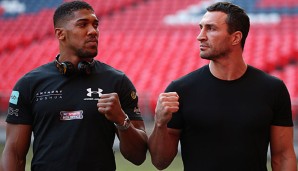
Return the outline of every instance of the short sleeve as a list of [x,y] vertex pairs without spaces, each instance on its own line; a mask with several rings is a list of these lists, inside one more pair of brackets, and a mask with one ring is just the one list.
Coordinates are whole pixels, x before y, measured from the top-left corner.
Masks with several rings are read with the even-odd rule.
[[291,102],[289,93],[285,84],[282,82],[280,85],[279,89],[279,93],[275,102],[274,109],[274,115],[272,123],[272,125],[281,126],[293,126],[292,114],[291,107]]
[[30,125],[34,122],[33,121],[31,106],[30,89],[29,80],[24,77],[23,76],[16,84],[13,89],[10,97],[8,111],[7,115],[6,122],[16,124],[23,124]]
[[120,92],[118,92],[121,104],[121,106],[124,111],[128,116],[130,119],[131,120],[143,120],[141,114],[138,104],[138,95],[136,89],[133,84],[126,75],[123,75],[123,77],[121,85]]

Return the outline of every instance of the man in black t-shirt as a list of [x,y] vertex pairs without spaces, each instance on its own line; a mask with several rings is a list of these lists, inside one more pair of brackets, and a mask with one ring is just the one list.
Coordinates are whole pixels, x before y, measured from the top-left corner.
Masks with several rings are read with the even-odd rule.
[[248,15],[239,7],[227,2],[218,2],[208,7],[200,23],[201,31],[197,38],[200,43],[200,58],[211,60],[209,64],[174,81],[168,86],[165,93],[161,93],[157,102],[154,129],[149,138],[149,150],[151,154],[153,164],[159,169],[163,169],[169,166],[177,153],[178,144],[180,140],[182,157],[185,171],[267,171],[266,165],[267,161],[267,150],[270,142],[272,171],[297,171],[296,158],[293,145],[293,127],[290,98],[287,88],[282,81],[246,64],[242,56],[243,49],[250,25]]
[[116,167],[113,148],[116,133],[120,141],[120,151],[126,159],[137,165],[142,164],[146,158],[147,144],[147,138],[144,125],[138,106],[138,98],[135,87],[124,73],[93,59],[97,55],[98,37],[98,20],[91,6],[83,1],[66,2],[56,9],[54,16],[55,35],[59,42],[60,53],[54,61],[39,67],[23,76],[17,83],[12,91],[7,118],[7,132],[5,148],[3,152],[2,163],[4,171],[24,170],[26,162],[26,155],[30,145],[32,132],[34,137],[33,144],[33,157],[31,165],[31,171],[64,171],[68,170],[75,171],[115,171]]

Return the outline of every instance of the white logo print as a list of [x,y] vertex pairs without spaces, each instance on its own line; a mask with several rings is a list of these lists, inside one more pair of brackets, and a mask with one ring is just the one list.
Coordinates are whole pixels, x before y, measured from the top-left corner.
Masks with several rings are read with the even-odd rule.
[[98,94],[99,97],[103,94],[101,93],[103,90],[99,88],[98,87],[98,91],[92,91],[91,88],[88,88],[87,91],[88,91],[87,96],[91,97],[93,93],[94,94]]
[[[85,90],[87,90],[87,96],[90,98],[84,98],[84,100],[98,100],[99,98],[100,97],[101,97],[103,90],[99,88],[98,89],[97,91],[93,91],[91,90],[93,89],[89,88]],[[98,95],[98,98],[92,98],[92,94],[93,95],[96,94]]]
[[47,90],[40,92],[36,93],[36,101],[52,100],[55,100],[62,99],[62,90],[50,90],[46,91]]
[[19,109],[14,109],[11,107],[8,108],[8,113],[9,115],[13,115],[18,116]]

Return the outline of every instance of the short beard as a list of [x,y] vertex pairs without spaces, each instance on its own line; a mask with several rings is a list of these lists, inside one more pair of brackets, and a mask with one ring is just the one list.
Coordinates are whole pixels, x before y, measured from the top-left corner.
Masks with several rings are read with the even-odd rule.
[[85,51],[81,49],[78,49],[77,54],[78,57],[83,58],[93,58],[97,56],[97,51],[93,53],[89,52],[90,51]]
[[218,53],[218,52],[200,55],[201,58],[203,59],[210,60],[214,60],[227,56],[230,52],[230,50],[226,49],[228,50],[223,51]]

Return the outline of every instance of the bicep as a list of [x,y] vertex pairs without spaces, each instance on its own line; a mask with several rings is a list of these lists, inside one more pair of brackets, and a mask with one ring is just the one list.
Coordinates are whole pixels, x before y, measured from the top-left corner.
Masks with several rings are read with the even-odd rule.
[[285,154],[289,152],[290,154],[292,150],[293,152],[293,127],[277,126],[271,126],[270,135],[270,142],[271,154],[274,155]]
[[8,123],[6,127],[6,139],[5,148],[6,152],[11,153],[13,153],[15,156],[16,154],[18,158],[25,158],[27,153],[30,146],[31,139],[32,129],[31,125],[11,124]]

